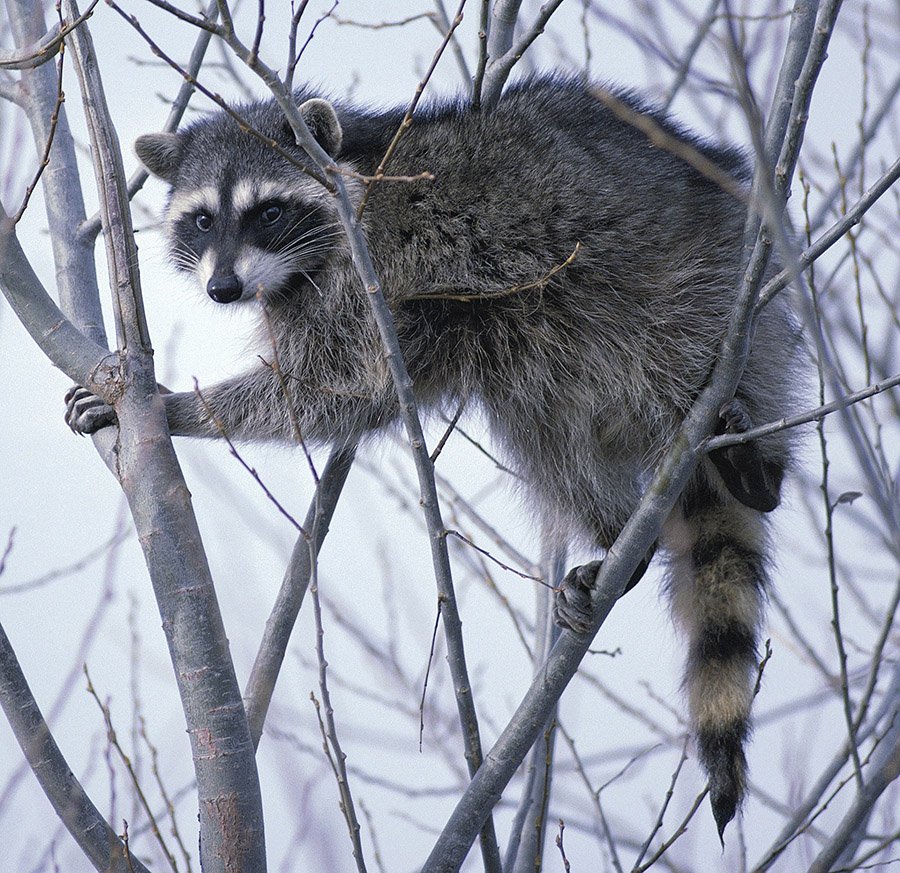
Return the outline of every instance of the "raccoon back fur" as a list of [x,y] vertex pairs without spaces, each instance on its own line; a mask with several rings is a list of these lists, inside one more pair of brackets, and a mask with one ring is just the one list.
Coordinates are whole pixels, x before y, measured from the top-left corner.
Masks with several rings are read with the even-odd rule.
[[[642,488],[710,374],[738,288],[745,206],[718,185],[614,115],[581,83],[552,77],[531,79],[509,89],[491,114],[475,113],[464,101],[441,102],[417,114],[388,167],[393,175],[433,174],[434,180],[379,184],[371,191],[362,222],[419,402],[426,410],[467,401],[481,408],[494,437],[526,484],[528,498],[549,529],[570,540],[574,528],[592,548],[608,549],[636,506]],[[192,392],[165,396],[170,431],[177,435],[267,439],[317,441],[340,441],[383,428],[398,419],[398,404],[375,323],[327,191],[221,112],[174,133],[139,137],[135,150],[149,171],[172,185],[165,220],[174,264],[195,275],[214,301],[265,307],[262,359],[270,359],[274,339],[293,410],[271,365],[257,359],[245,374],[201,390],[209,411]],[[712,804],[720,835],[745,795],[747,737],[766,578],[767,532],[763,512],[774,508],[790,453],[789,437],[783,434],[703,460],[665,527],[659,546],[669,555],[669,590],[675,618],[689,639],[685,687],[700,759],[709,776]],[[723,414],[722,430],[779,419],[791,410],[798,343],[794,322],[778,298],[764,311],[735,401]],[[402,110],[375,112],[298,93],[304,117],[340,168],[372,176],[402,118]],[[277,105],[262,101],[237,108],[240,115],[265,137],[303,158]],[[695,139],[662,115],[650,113],[660,127],[744,183],[748,174],[740,153]],[[69,412],[81,431],[107,423],[100,412]],[[629,94],[620,97],[642,114],[650,111]],[[363,186],[351,178],[351,194],[358,199]]]

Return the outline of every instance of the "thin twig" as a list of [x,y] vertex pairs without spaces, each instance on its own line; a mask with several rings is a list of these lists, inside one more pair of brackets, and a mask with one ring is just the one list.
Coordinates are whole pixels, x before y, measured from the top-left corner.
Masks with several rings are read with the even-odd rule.
[[334,447],[323,470],[302,526],[303,530],[311,533],[313,548],[303,532],[297,537],[287,569],[265,628],[244,694],[244,700],[253,745],[258,746],[276,682],[313,570],[313,556],[317,556],[322,547],[339,498],[355,457],[357,443],[352,442]]
[[[6,586],[0,586],[0,596],[24,593],[47,585],[57,580],[66,578],[84,569],[96,560],[102,557],[130,537],[133,531],[127,530],[116,532],[106,541],[77,560],[69,564],[22,583]],[[7,552],[0,561],[0,575],[2,575],[3,564],[11,546],[12,538],[12,533],[7,546]]]
[[91,0],[86,10],[69,23],[62,19],[52,28],[36,43],[10,52],[0,51],[0,69],[33,69],[49,61],[58,53],[63,51],[66,36],[92,16],[94,9],[100,0]]
[[462,400],[458,405],[456,410],[443,434],[437,443],[430,456],[431,463],[435,464],[436,461],[454,430],[465,408],[466,401]]
[[274,495],[262,479],[257,470],[248,463],[237,449],[230,437],[221,419],[217,416],[203,394],[195,376],[194,380],[194,392],[201,404],[208,418],[215,426],[221,438],[225,441],[230,453],[249,474],[259,486],[268,500],[273,504],[278,511],[292,526],[299,533],[308,539],[308,534],[303,527]]
[[[324,724],[319,703],[311,692],[310,697],[314,704],[323,738],[324,749],[337,781],[340,798],[340,807],[347,824],[352,846],[352,852],[359,873],[366,873],[366,866],[360,838],[361,829],[356,814],[346,768],[346,756],[342,749],[337,733],[334,712],[327,683],[327,663],[324,651],[324,630],[322,621],[321,604],[318,594],[317,562],[311,554],[312,575],[310,587],[316,630],[316,650],[319,678],[319,687],[324,708]],[[316,548],[313,542],[311,549]]]
[[688,825],[702,802],[708,794],[709,790],[708,785],[697,797],[686,815],[670,837],[660,845],[656,852],[642,865],[634,867],[631,873],[643,873],[659,860],[670,847],[687,831]]
[[534,581],[552,590],[553,586],[541,577],[522,572],[504,563],[495,557],[488,551],[480,547],[470,539],[457,530],[451,529],[445,529],[444,536],[454,536],[464,542],[469,546],[482,554],[501,568],[522,578]]
[[[12,551],[17,527],[11,527],[7,538],[7,542],[3,552],[0,556],[0,576],[2,576],[5,570],[7,561]],[[0,589],[2,592],[4,589]],[[5,589],[7,591],[10,589]]]
[[465,294],[438,291],[417,294],[411,299],[416,301],[425,300],[446,300],[465,303],[470,303],[503,298],[536,288],[543,289],[555,275],[572,263],[580,252],[581,244],[577,241],[575,247],[570,255],[562,262],[556,265],[538,279],[499,290]]
[[836,411],[841,410],[897,386],[900,382],[900,373],[888,379],[868,386],[829,403],[821,405],[809,411],[792,416],[785,417],[777,421],[755,427],[742,433],[726,434],[711,437],[702,444],[703,450],[710,451],[727,446],[746,443],[779,431],[814,421],[820,421],[828,415]]
[[173,873],[178,873],[178,866],[174,855],[169,848],[163,836],[157,820],[148,802],[131,760],[119,743],[117,735],[113,725],[109,706],[101,701],[97,692],[92,683],[87,665],[85,663],[83,670],[87,683],[86,691],[95,701],[102,715],[106,728],[108,744],[116,751],[130,778],[137,797],[151,827],[151,830]]
[[750,200],[745,184],[730,174],[688,142],[666,131],[651,115],[634,109],[609,89],[594,85],[591,89],[591,94],[618,118],[641,131],[653,145],[663,149],[680,158],[704,176],[709,179],[741,203],[748,204]]
[[441,600],[438,598],[428,657],[424,676],[422,684],[419,706],[419,751],[422,752],[424,732],[424,713],[427,690],[428,683],[435,652],[437,638],[437,634],[441,618]]
[[[330,190],[332,186],[323,175],[303,162],[283,148],[278,142],[260,133],[220,96],[207,88],[187,70],[167,55],[142,27],[136,17],[127,13],[113,0],[106,0],[107,4],[126,20],[144,40],[154,54],[183,76],[186,82],[206,96],[235,120],[242,132],[254,136],[294,167],[308,175]],[[208,30],[221,37],[225,31],[220,27],[209,26]],[[158,5],[161,0],[150,0]]]
[[[50,152],[55,136],[61,111],[65,98],[63,87],[63,76],[65,53],[65,45],[61,44],[59,48],[59,60],[57,66],[57,95],[55,105],[50,117],[49,130],[42,155],[40,159],[38,168],[32,180],[26,188],[21,205],[11,220],[14,224],[20,221],[26,210],[31,196],[39,181],[45,169],[50,164]],[[62,30],[62,23],[59,24]]]
[[[797,258],[797,269],[802,270],[807,268],[826,251],[837,242],[853,227],[860,222],[865,214],[883,194],[887,192],[900,176],[900,158],[898,158],[868,190],[865,194],[857,200],[844,216],[806,248]],[[760,292],[758,301],[755,307],[755,313],[759,312],[773,297],[791,281],[794,271],[786,268],[766,283]]]
[[[168,116],[161,130],[168,132],[174,132],[180,123],[195,89],[194,83],[204,60],[212,35],[210,31],[205,29],[200,31],[191,53],[181,87],[171,104]],[[78,229],[78,237],[86,246],[95,239],[101,228],[101,217],[99,212],[82,222]],[[129,198],[133,198],[141,189],[150,174],[143,166],[139,166],[128,180],[127,187]],[[217,15],[216,0],[209,0],[204,14],[207,19],[214,22]]]
[[[292,78],[297,65],[304,52],[311,42],[315,35],[317,29],[322,22],[329,18],[337,7],[339,0],[333,0],[331,7],[320,16],[314,23],[305,41],[295,55],[292,55],[290,63],[288,65],[288,74],[285,80],[285,87],[289,89],[292,87]],[[301,5],[305,6],[305,3]]]
[[662,827],[667,809],[673,796],[676,783],[687,757],[689,738],[686,738],[680,757],[673,774],[663,802],[656,820],[645,841],[642,845],[632,867],[638,867],[647,853],[654,838]]
[[664,112],[669,110],[676,96],[687,79],[693,60],[702,43],[716,19],[717,13],[722,0],[710,0],[710,1],[695,30],[691,40],[680,63],[673,81],[667,92],[662,108]]
[[488,52],[489,19],[490,11],[490,0],[482,0],[479,20],[478,41],[478,60],[472,86],[472,111],[480,111],[482,104],[482,93],[487,64],[489,59]]
[[418,84],[401,122],[375,172],[373,179],[367,183],[356,211],[357,221],[361,219],[370,195],[376,185],[384,176],[386,170],[402,138],[413,123],[413,116],[419,101],[438,63],[457,28],[463,20],[463,11],[467,0],[461,0],[450,26],[438,48],[433,55],[432,60],[425,74]]
[[186,866],[187,873],[191,873],[192,868],[190,854],[182,838],[178,824],[174,803],[166,788],[159,769],[159,757],[158,750],[147,734],[146,723],[142,716],[139,721],[139,733],[150,753],[151,759],[151,773],[152,773],[170,821],[170,830],[178,846]]

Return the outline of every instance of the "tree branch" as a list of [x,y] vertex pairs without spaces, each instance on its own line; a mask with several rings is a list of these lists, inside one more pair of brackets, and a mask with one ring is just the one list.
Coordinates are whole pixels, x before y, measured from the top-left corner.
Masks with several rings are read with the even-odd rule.
[[[166,132],[172,132],[176,130],[182,119],[191,97],[196,90],[195,79],[199,72],[213,33],[210,29],[200,29],[185,71],[186,75],[171,106],[170,111],[162,130]],[[101,230],[101,216],[99,212],[85,221],[78,228],[79,239],[86,244],[92,244]],[[149,175],[148,171],[140,165],[127,182],[127,188],[129,200],[141,190]],[[216,0],[209,0],[204,16],[214,23],[218,13]]]
[[15,224],[0,205],[0,287],[13,310],[33,339],[50,360],[73,380],[94,390],[105,399],[109,396],[109,384],[117,378],[117,358],[104,347],[87,338],[68,320],[43,287],[19,244],[15,231]]
[[[77,229],[86,216],[74,143],[63,104],[60,108],[53,143],[53,173],[45,174],[42,188],[56,272],[56,283],[60,306],[76,327],[106,352],[107,345],[96,274],[93,245],[82,245],[77,238]],[[48,65],[23,71],[21,80],[24,91],[23,103],[32,131],[37,153],[41,152],[50,135],[51,120],[58,95],[55,71]],[[46,31],[42,7],[28,0],[6,0],[16,44],[21,45],[39,40]],[[98,386],[83,382],[84,386],[93,389]],[[96,392],[105,398],[102,388]]]
[[146,867],[126,849],[123,842],[97,809],[68,765],[53,737],[32,694],[4,628],[0,625],[0,704],[23,752],[45,794],[69,832],[95,868],[102,873],[149,873]]
[[55,24],[42,38],[30,45],[8,52],[0,51],[0,69],[33,69],[51,60],[60,50],[65,38],[68,33],[90,17],[99,0],[92,0],[87,10],[71,23],[64,22]]
[[[176,676],[191,743],[198,788],[202,865],[210,873],[239,869],[248,873],[261,873],[266,867],[261,799],[254,750],[208,566],[187,490],[168,434],[164,406],[157,391],[152,354],[142,304],[126,186],[119,147],[109,114],[89,33],[84,26],[70,36],[90,132],[101,206],[123,369],[122,394],[116,405],[119,422],[116,472],[127,497],[153,585]],[[67,8],[77,13],[74,0],[65,0]]]
[[548,0],[541,6],[533,24],[513,46],[513,39],[516,21],[522,0],[497,0],[494,7],[488,39],[488,59],[481,96],[481,107],[489,110],[497,104],[514,65],[519,61],[525,52],[541,33],[552,15],[561,6],[562,0]]
[[[332,158],[324,151],[308,129],[290,92],[286,90],[276,73],[251,54],[235,35],[233,29],[226,27],[225,40],[234,53],[265,82],[286,116],[297,142],[331,183],[335,196],[338,216],[346,232],[353,262],[369,300],[385,351],[385,355],[399,399],[400,415],[407,432],[415,463],[420,489],[420,500],[428,530],[444,630],[447,638],[448,657],[464,741],[466,762],[471,776],[477,771],[483,759],[478,723],[465,658],[461,627],[433,470],[422,428],[411,378],[403,360],[392,314],[383,294],[356,211]],[[488,873],[501,871],[499,852],[489,810],[482,836],[482,852]],[[226,24],[229,20],[226,0],[219,0],[220,15]]]
[[267,623],[251,673],[244,692],[244,699],[253,745],[258,747],[268,709],[288,643],[311,578],[312,567],[326,537],[334,510],[355,457],[356,444],[334,447],[322,473],[303,525],[306,535],[300,534],[295,544],[283,581]]
[[742,433],[734,434],[724,434],[710,438],[702,443],[702,448],[707,452],[715,449],[738,444],[743,444],[779,431],[813,421],[819,421],[829,414],[876,395],[900,384],[900,373],[890,379],[877,383],[806,412],[756,427]]
[[900,707],[895,706],[890,718],[888,729],[880,739],[867,766],[865,783],[859,790],[850,808],[833,831],[832,836],[808,869],[808,873],[828,873],[832,870],[834,862],[843,855],[858,829],[865,824],[871,814],[875,803],[892,782],[900,776]]

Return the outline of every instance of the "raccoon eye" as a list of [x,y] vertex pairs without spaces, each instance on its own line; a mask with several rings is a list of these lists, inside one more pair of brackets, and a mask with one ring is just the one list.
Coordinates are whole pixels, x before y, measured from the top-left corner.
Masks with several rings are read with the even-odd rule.
[[270,204],[263,208],[260,214],[260,219],[263,225],[272,225],[275,223],[282,217],[283,211],[282,207],[276,204]]
[[205,233],[211,230],[213,225],[213,219],[208,213],[198,213],[195,217],[195,222],[197,227],[200,231]]

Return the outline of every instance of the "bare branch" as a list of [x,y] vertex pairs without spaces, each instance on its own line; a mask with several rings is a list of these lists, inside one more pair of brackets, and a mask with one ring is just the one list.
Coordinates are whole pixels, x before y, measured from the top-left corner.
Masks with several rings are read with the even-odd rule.
[[[118,329],[124,349],[122,359],[127,381],[116,405],[119,427],[116,473],[128,498],[165,629],[189,733],[198,788],[202,862],[205,871],[220,873],[232,868],[254,873],[265,870],[265,850],[261,801],[254,750],[209,569],[183,477],[168,436],[164,407],[159,397],[142,304],[127,193],[119,148],[105,100],[90,35],[84,25],[69,36],[84,99],[97,177]],[[243,834],[241,840],[232,839],[235,827]],[[74,0],[66,0],[66,7],[76,12]]]
[[900,708],[895,707],[886,733],[880,740],[866,768],[865,782],[859,789],[852,805],[833,832],[829,841],[809,867],[808,873],[829,873],[835,862],[844,852],[858,829],[865,824],[872,812],[875,803],[892,782],[900,776]]
[[303,527],[310,535],[301,534],[296,541],[285,575],[266,625],[262,640],[244,694],[245,703],[253,744],[258,746],[267,712],[287,646],[311,576],[314,560],[322,546],[341,492],[354,459],[356,450],[355,443],[336,447],[332,452],[318,482],[315,495],[308,510]]
[[[891,166],[848,210],[845,215],[800,254],[797,259],[796,270],[803,270],[807,268],[851,229],[858,224],[866,213],[882,195],[888,191],[900,176],[900,157]],[[761,291],[755,309],[757,313],[781,290],[789,284],[795,274],[795,269],[785,269],[768,281]]]
[[681,88],[687,79],[693,59],[716,19],[721,0],[711,0],[703,14],[679,66],[674,79],[668,90],[662,111],[668,111]]
[[117,376],[117,360],[106,349],[87,338],[66,318],[44,289],[22,250],[15,233],[15,225],[0,205],[0,286],[8,302],[31,336],[48,358],[74,381],[89,387],[106,400],[110,384]]
[[[176,130],[182,119],[191,97],[196,89],[195,82],[213,34],[209,29],[201,29],[184,72],[184,79],[172,104],[167,119],[161,130],[168,132]],[[87,243],[95,239],[101,228],[101,217],[99,212],[92,217],[83,222],[78,229],[79,238]],[[132,175],[128,181],[127,187],[129,199],[133,198],[147,180],[150,173],[141,165]],[[210,0],[204,14],[209,21],[214,22],[217,15],[217,0]]]
[[[470,774],[474,774],[483,761],[478,724],[466,665],[459,614],[452,582],[452,576],[434,477],[411,380],[403,359],[390,308],[383,295],[354,206],[333,160],[311,134],[293,98],[274,71],[257,58],[253,58],[228,25],[227,3],[219,0],[225,31],[224,38],[234,53],[262,79],[285,114],[298,143],[331,183],[329,187],[335,194],[338,216],[347,234],[353,262],[369,300],[385,351],[385,355],[398,396],[401,416],[409,438],[419,481],[422,508],[426,519],[448,646],[448,659],[453,677],[459,715],[463,730],[466,759]],[[501,870],[499,854],[491,820],[486,820],[482,837],[482,851],[489,873]]]
[[0,624],[0,703],[21,748],[44,792],[68,830],[95,868],[102,873],[150,873],[139,860],[128,854],[122,841],[93,804],[62,755],[33,696],[4,629]]
[[62,22],[55,25],[38,42],[23,48],[10,52],[0,52],[0,69],[33,69],[49,61],[61,50],[64,40],[68,33],[90,17],[99,0],[91,0],[87,10],[70,23]]
[[91,680],[86,663],[83,670],[87,683],[87,691],[93,698],[101,712],[106,727],[107,742],[117,753],[130,778],[142,809],[147,817],[153,835],[174,873],[178,873],[177,863],[162,834],[155,816],[147,800],[136,772],[129,757],[119,743],[117,734],[113,725],[109,706],[102,702]]
[[[766,244],[761,244],[759,254],[751,254],[722,349],[710,381],[697,400],[637,508],[608,553],[595,582],[592,600],[594,619],[592,631],[586,635],[563,633],[545,664],[448,821],[423,868],[423,873],[435,873],[455,870],[463,860],[486,812],[496,803],[519,761],[534,741],[553,706],[576,671],[593,638],[653,542],[697,462],[697,447],[712,431],[721,405],[733,395],[749,350],[749,327],[765,261]],[[768,153],[779,151],[782,139],[786,138],[795,84],[811,46],[817,11],[804,3],[797,3],[792,24],[793,37],[785,52],[775,104],[783,108],[767,124]],[[748,236],[758,234],[759,221],[752,213],[748,214]],[[787,154],[783,166],[793,167],[794,154]],[[792,137],[793,148],[798,150],[802,136]],[[827,40],[816,49],[824,55]],[[756,178],[766,171],[759,167]]]
[[[343,751],[338,737],[327,679],[327,663],[324,650],[324,630],[322,620],[321,602],[318,593],[317,563],[314,559],[315,555],[311,554],[311,579],[310,592],[312,596],[316,635],[316,651],[318,670],[319,687],[324,709],[324,723],[320,706],[314,695],[310,695],[315,706],[323,739],[323,747],[337,781],[340,799],[340,807],[348,827],[352,848],[352,853],[359,873],[366,873],[366,866],[360,838],[360,828],[350,788],[346,764],[346,755]],[[312,553],[315,547],[314,543],[310,542],[307,547]]]
[[374,174],[374,178],[368,181],[356,212],[357,220],[361,219],[368,199],[376,184],[381,181],[401,139],[413,122],[413,116],[419,101],[439,61],[457,28],[463,20],[463,11],[467,0],[461,0],[457,11],[441,43],[435,52],[428,69],[418,85],[401,122]]
[[[44,176],[42,190],[57,277],[56,283],[60,307],[77,327],[105,353],[107,344],[99,295],[93,248],[78,244],[77,229],[84,219],[85,212],[74,142],[63,105],[60,110],[53,141],[54,172]],[[21,78],[22,103],[30,124],[37,154],[41,152],[50,135],[51,118],[58,99],[58,80],[52,67],[45,65],[37,68],[23,70]],[[25,0],[7,0],[15,41],[20,45],[38,40],[46,31],[42,6]],[[105,388],[84,381],[80,383],[102,395]],[[95,437],[95,446],[104,441],[101,437]],[[63,371],[72,376],[72,372],[63,366]]]
[[481,104],[486,109],[492,109],[499,100],[504,86],[513,68],[530,46],[544,30],[551,16],[561,6],[562,0],[548,0],[540,8],[537,16],[531,26],[513,46],[513,38],[517,16],[522,0],[498,0],[495,4],[488,39],[488,59],[481,97]]

